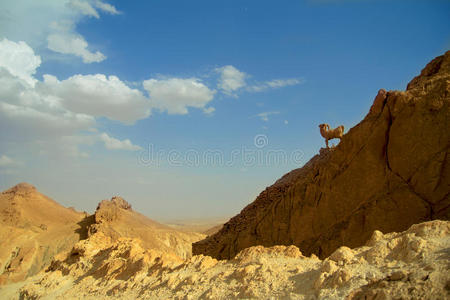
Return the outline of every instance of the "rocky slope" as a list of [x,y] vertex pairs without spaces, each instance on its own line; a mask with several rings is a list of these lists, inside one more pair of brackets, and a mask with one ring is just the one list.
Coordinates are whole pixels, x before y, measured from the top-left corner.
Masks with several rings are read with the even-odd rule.
[[19,284],[0,287],[1,299],[318,299],[446,299],[450,297],[450,274],[448,270],[450,263],[450,221],[433,221],[411,226],[406,232],[384,234],[376,230],[365,246],[355,249],[341,247],[322,261],[315,256],[305,257],[296,246],[276,246],[269,248],[258,246],[248,248],[242,251],[232,260],[217,260],[207,256],[198,255],[186,260],[154,250],[145,250],[138,239],[121,238],[115,241],[109,241],[101,234],[96,234],[76,244],[70,256],[64,260],[57,260],[45,271]]
[[250,246],[295,245],[306,255],[315,254],[325,258],[340,246],[356,247],[362,245],[374,230],[388,232],[405,230],[412,224],[435,219],[450,219],[450,165],[449,161],[450,131],[450,51],[428,63],[419,76],[409,83],[406,91],[379,91],[367,116],[346,134],[336,148],[329,150],[323,149],[302,168],[290,172],[260,194],[255,201],[242,210],[240,214],[234,217],[217,233],[193,245],[193,253],[208,255],[220,259],[230,259],[242,250]]
[[120,237],[135,237],[141,240],[144,248],[159,250],[186,258],[191,257],[191,244],[207,236],[197,233],[181,232],[155,222],[132,210],[130,205],[120,197],[115,197],[110,200],[101,201],[94,215],[78,212],[73,209],[64,207],[53,200],[38,192],[34,186],[26,183],[21,183],[12,188],[0,193],[0,284],[20,281],[37,273],[48,266],[55,259],[66,257],[78,241],[83,240],[93,235],[105,237],[105,242],[117,241]]

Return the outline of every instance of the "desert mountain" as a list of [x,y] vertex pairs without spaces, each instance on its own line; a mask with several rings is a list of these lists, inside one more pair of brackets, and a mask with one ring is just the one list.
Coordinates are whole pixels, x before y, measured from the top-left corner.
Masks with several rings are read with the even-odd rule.
[[157,250],[185,258],[191,257],[191,244],[205,237],[205,235],[187,232],[181,232],[158,223],[132,210],[130,204],[120,197],[113,197],[110,201],[106,200],[101,201],[93,215],[78,212],[73,209],[64,207],[53,200],[38,192],[34,186],[26,183],[21,183],[1,193],[0,200],[0,284],[22,280],[37,273],[48,266],[54,259],[66,257],[70,253],[77,242],[94,235],[97,240],[104,238],[104,243],[113,242],[124,236],[140,239],[144,248]]
[[38,192],[34,186],[26,183],[21,183],[0,194],[0,284],[11,281],[18,281],[35,274],[48,265],[57,254],[68,252],[87,233],[82,231],[81,224],[86,215],[71,209],[63,207],[56,202]]
[[405,230],[413,224],[435,219],[450,219],[450,165],[449,161],[450,131],[450,51],[429,63],[408,85],[406,91],[379,91],[367,116],[347,133],[335,149],[323,149],[302,168],[291,171],[265,190],[250,204],[223,226],[219,232],[193,245],[193,253],[207,255],[220,259],[231,259],[243,249],[253,246],[295,245],[306,255],[315,254],[322,258],[328,256],[340,246],[359,247],[367,241],[374,230],[388,232]]
[[413,226],[405,232],[384,234],[376,230],[368,242],[362,247],[355,249],[340,247],[328,258],[321,260],[314,255],[306,257],[294,246],[276,246],[268,248],[256,246],[243,250],[232,260],[217,260],[207,256],[199,255],[186,260],[154,250],[144,249],[139,239],[121,238],[114,242],[105,243],[105,239],[95,235],[76,244],[72,255],[63,260],[55,260],[47,270],[19,284],[0,287],[1,299],[346,299],[350,300],[365,299],[447,299],[450,294],[450,275],[448,271],[450,239],[450,221],[431,221]]

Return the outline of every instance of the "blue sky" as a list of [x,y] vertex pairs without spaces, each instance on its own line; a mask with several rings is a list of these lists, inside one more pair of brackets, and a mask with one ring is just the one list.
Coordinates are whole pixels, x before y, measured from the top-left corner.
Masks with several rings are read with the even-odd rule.
[[378,89],[402,89],[432,59],[450,48],[450,1],[368,1],[126,1],[86,0],[43,1],[2,1],[0,8],[0,185],[2,190],[22,181],[30,182],[62,204],[82,210],[93,211],[100,200],[116,195],[122,195],[138,210],[155,219],[234,215],[283,174],[304,164],[325,145],[316,125],[325,122],[335,126],[343,124],[347,130],[358,123],[368,111]]

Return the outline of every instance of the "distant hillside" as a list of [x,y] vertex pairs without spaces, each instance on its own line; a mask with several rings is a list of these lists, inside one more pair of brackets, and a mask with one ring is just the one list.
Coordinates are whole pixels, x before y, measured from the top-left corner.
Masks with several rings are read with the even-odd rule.
[[250,246],[297,245],[306,256],[313,253],[325,258],[340,246],[358,247],[367,241],[374,230],[388,232],[405,230],[412,224],[435,219],[450,219],[450,165],[449,160],[450,132],[450,51],[428,63],[419,76],[409,83],[406,91],[379,91],[367,116],[346,134],[335,149],[323,149],[302,168],[291,171],[265,190],[250,204],[223,226],[219,232],[193,245],[193,253],[208,255],[220,259],[231,259],[240,251]]
[[120,197],[113,197],[110,201],[104,200],[100,202],[94,215],[78,212],[73,209],[64,207],[53,200],[38,192],[34,186],[26,183],[21,183],[0,194],[0,284],[20,281],[39,272],[48,266],[54,259],[63,259],[70,253],[77,242],[94,235],[97,241],[103,240],[104,243],[111,243],[122,237],[131,237],[140,239],[144,248],[156,250],[186,258],[191,257],[191,244],[205,237],[203,234],[178,231],[156,222],[132,210],[130,205]]
[[197,218],[175,219],[163,222],[162,223],[170,227],[181,231],[196,232],[204,234],[209,235],[218,231],[227,220],[229,220],[229,217],[206,217],[202,218]]
[[83,231],[82,220],[87,216],[83,213],[77,212],[75,210],[63,207],[53,200],[38,192],[34,186],[26,183],[21,183],[0,194],[0,283],[19,281],[37,273],[51,262],[53,258],[59,254],[68,253],[76,243],[87,233]]

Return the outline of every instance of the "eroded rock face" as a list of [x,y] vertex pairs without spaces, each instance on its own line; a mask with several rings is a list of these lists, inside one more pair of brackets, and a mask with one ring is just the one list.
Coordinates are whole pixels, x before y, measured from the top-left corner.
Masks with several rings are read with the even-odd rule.
[[449,158],[450,134],[450,51],[428,64],[421,74],[410,82],[406,91],[390,91],[380,90],[368,115],[345,135],[339,145],[333,150],[324,149],[302,168],[291,171],[261,193],[256,200],[225,224],[219,232],[193,245],[193,254],[204,254],[220,259],[230,259],[243,249],[256,245],[270,246],[275,245],[297,245],[305,255],[315,254],[325,258],[340,246],[357,247],[367,241],[374,230],[385,232],[401,231],[416,223],[434,219],[450,219],[450,167]]

